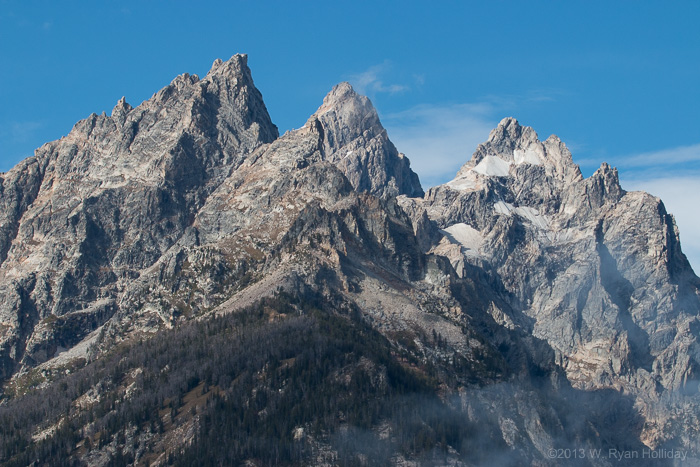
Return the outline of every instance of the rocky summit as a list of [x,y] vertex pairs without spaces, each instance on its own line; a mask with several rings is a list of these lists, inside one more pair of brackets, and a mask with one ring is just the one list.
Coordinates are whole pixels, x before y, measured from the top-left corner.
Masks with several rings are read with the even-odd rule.
[[393,145],[370,101],[344,82],[334,87],[303,127],[280,136],[252,79],[245,54],[216,62],[204,78],[184,73],[135,109],[121,98],[110,115],[92,115],[0,177],[0,462],[12,465],[700,465],[700,283],[682,251],[676,224],[658,197],[622,189],[616,169],[604,164],[585,179],[564,143],[554,135],[541,142],[534,130],[509,117],[501,121],[450,182],[424,191],[406,156]]

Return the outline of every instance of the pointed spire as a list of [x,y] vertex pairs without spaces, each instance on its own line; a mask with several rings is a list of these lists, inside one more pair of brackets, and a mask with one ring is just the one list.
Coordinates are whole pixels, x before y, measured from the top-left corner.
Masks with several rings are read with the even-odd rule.
[[358,94],[348,82],[337,84],[325,97],[323,103],[307,122],[306,127],[318,128],[318,132],[322,137],[322,149],[325,158],[335,164],[347,177],[356,190],[369,192],[376,195],[389,195],[405,194],[409,196],[422,196],[423,192],[418,176],[411,170],[408,158],[401,156],[389,139],[370,100],[366,97]]
[[216,74],[223,75],[242,75],[250,77],[251,74],[247,64],[247,54],[234,54],[228,61],[224,61],[218,58],[214,61],[210,70],[206,76],[211,76]]
[[125,120],[128,113],[133,109],[131,105],[126,102],[125,97],[122,97],[115,106],[112,110],[111,117],[121,125]]
[[327,152],[333,152],[347,144],[347,143],[369,131],[368,137],[378,136],[385,132],[374,107],[367,97],[357,94],[350,84],[346,82],[342,82],[334,87],[325,97],[322,104],[314,114],[310,117],[309,122],[315,119],[319,120],[326,134]]

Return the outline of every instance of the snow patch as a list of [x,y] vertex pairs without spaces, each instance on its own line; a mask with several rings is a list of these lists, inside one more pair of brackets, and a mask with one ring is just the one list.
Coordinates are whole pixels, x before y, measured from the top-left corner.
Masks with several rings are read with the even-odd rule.
[[472,227],[464,223],[459,223],[452,225],[441,231],[452,243],[458,244],[470,250],[478,251],[482,244],[484,239],[480,232]]
[[473,170],[484,175],[491,176],[508,176],[511,163],[508,162],[498,157],[492,156],[485,156]]
[[455,179],[445,184],[449,187],[456,190],[465,190],[463,191],[470,190],[476,188],[476,183],[472,178],[463,177]]
[[494,204],[493,208],[496,213],[511,216],[513,213],[525,219],[538,228],[544,230],[550,230],[550,220],[547,216],[542,214],[535,208],[524,206],[515,207],[511,204],[500,200]]
[[510,216],[513,210],[514,210],[514,206],[501,200],[501,201],[496,202],[493,207],[496,213]]
[[542,161],[537,152],[530,148],[524,150],[516,149],[514,152],[514,159],[516,164],[520,164],[525,163],[533,165],[541,165]]
[[518,215],[528,220],[535,226],[540,229],[547,230],[550,228],[550,220],[546,215],[542,215],[537,209],[530,207],[518,207],[513,210],[518,214]]

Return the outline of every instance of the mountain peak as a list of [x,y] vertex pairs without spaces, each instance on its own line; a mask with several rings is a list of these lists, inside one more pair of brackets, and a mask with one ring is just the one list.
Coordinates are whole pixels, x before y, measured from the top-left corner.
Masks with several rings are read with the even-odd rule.
[[[184,73],[177,76],[166,86],[135,108],[128,104],[123,96],[115,105],[109,118],[93,115],[77,123],[65,142],[58,142],[57,154],[71,153],[70,145],[78,141],[91,140],[93,145],[68,159],[55,161],[57,170],[69,172],[80,166],[79,173],[88,178],[100,180],[113,175],[121,180],[119,186],[147,180],[157,185],[163,178],[181,183],[183,188],[197,190],[207,184],[216,185],[218,179],[240,164],[246,156],[261,145],[276,140],[278,132],[267,111],[261,94],[255,86],[245,55],[237,54],[227,61],[217,60],[204,78]],[[108,174],[104,168],[113,164],[115,168]],[[212,188],[207,186],[202,193],[209,192]]]
[[349,82],[341,82],[334,86],[330,92],[325,97],[321,108],[330,108],[346,101],[364,97],[357,94],[357,93]]
[[501,120],[497,126],[498,127],[508,128],[512,128],[517,129],[522,127],[516,118],[512,117],[506,117]]
[[357,93],[349,83],[343,82],[333,87],[325,97],[322,104],[314,114],[310,117],[305,126],[312,127],[319,125],[322,130],[322,145],[325,158],[340,168],[356,190],[369,192],[376,195],[392,194],[390,195],[405,194],[409,196],[423,196],[423,191],[417,175],[411,170],[408,158],[400,156],[381,123],[374,107],[368,98]]
[[507,176],[510,172],[511,166],[526,163],[532,165],[541,165],[546,161],[546,157],[543,145],[539,140],[536,133],[531,127],[523,126],[513,117],[506,117],[500,121],[496,128],[491,131],[487,140],[480,144],[470,160],[465,163],[458,173],[455,180],[463,177],[473,171],[485,176]]
[[345,144],[348,140],[361,135],[369,129],[374,135],[384,132],[376,111],[371,102],[367,97],[357,94],[351,85],[347,82],[342,82],[333,87],[325,97],[322,104],[309,120],[318,119],[333,132],[335,136],[340,137],[337,143]]
[[529,146],[533,143],[540,143],[537,134],[531,127],[523,126],[513,117],[508,117],[501,120],[496,128],[490,132],[487,143],[494,145],[500,150],[504,150],[506,152],[510,152],[514,150],[519,146]]
[[206,76],[217,74],[241,74],[241,73],[250,75],[250,71],[247,64],[247,54],[234,54],[229,60],[225,61],[219,58],[214,61],[210,70]]
[[573,163],[571,153],[561,140],[553,134],[546,141],[542,142],[533,128],[522,125],[514,117],[506,117],[491,131],[487,140],[479,145],[470,160],[461,167],[454,180],[447,184],[452,187],[471,187],[479,185],[476,178],[491,177],[508,177],[514,175],[519,166],[542,166],[546,172],[561,180],[572,181],[581,178],[580,170],[577,165]]
[[350,83],[346,81],[337,84],[333,87],[331,91],[327,94],[326,99],[336,96],[356,96],[358,95]]
[[308,124],[318,119],[324,130],[326,154],[331,154],[360,137],[372,137],[384,133],[384,128],[382,127],[375,109],[367,97],[357,94],[349,83],[345,82],[336,85],[324,98],[322,104],[309,119]]

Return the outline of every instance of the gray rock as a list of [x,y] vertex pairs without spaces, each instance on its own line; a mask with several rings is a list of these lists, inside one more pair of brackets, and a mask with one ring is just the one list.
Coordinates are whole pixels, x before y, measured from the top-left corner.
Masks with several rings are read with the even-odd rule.
[[367,97],[358,95],[348,83],[344,82],[335,86],[325,98],[322,105],[307,122],[305,126],[313,126],[318,120],[322,137],[322,150],[325,158],[340,168],[356,190],[368,192],[375,195],[395,196],[401,194],[409,196],[423,196],[423,191],[417,175],[410,169],[410,163],[406,157],[397,151],[380,122],[376,111]]
[[[696,325],[700,308],[698,280],[681,250],[677,227],[659,199],[642,192],[626,192],[620,187],[617,171],[604,163],[592,176],[584,180],[565,146],[554,135],[541,144],[533,130],[505,118],[449,183],[431,189],[424,199],[401,198],[399,202],[413,217],[415,225],[424,223],[423,212],[442,229],[443,239],[424,249],[445,256],[463,276],[470,274],[467,264],[488,272],[489,278],[482,291],[487,300],[505,301],[510,309],[490,308],[495,320],[519,327],[548,343],[556,354],[556,361],[574,387],[588,390],[609,388],[636,395],[640,407],[655,407],[664,392],[679,392],[697,395],[698,366],[697,353],[699,334]],[[643,435],[648,444],[657,445],[664,440],[664,433],[652,425]],[[653,410],[641,411],[650,418]]]
[[[277,129],[271,122],[259,91],[255,89],[245,55],[236,55],[226,62],[217,62],[204,79],[184,74],[134,110],[122,97],[109,117],[93,115],[75,125],[68,136],[38,148],[35,156],[21,163],[4,176],[2,183],[0,238],[0,315],[6,324],[2,331],[0,357],[3,362],[3,379],[12,374],[20,361],[27,365],[41,362],[38,352],[24,359],[27,342],[35,342],[34,328],[43,322],[93,308],[96,301],[118,299],[142,270],[150,267],[184,235],[209,195],[254,149],[277,138]],[[110,317],[101,312],[80,334],[86,335]]]

